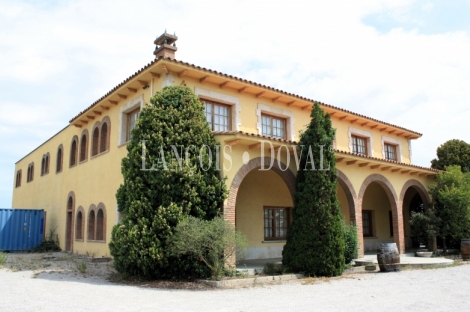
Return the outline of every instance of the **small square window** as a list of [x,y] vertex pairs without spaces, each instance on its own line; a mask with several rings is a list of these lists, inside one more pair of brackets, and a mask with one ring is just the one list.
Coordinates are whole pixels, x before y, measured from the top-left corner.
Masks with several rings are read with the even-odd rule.
[[385,153],[385,157],[387,160],[391,160],[396,161],[397,159],[397,155],[396,150],[397,150],[395,145],[393,145],[385,143],[384,145]]
[[205,106],[205,110],[206,120],[211,127],[211,131],[230,131],[230,106],[210,101],[203,100]]
[[130,141],[131,139],[132,130],[134,129],[138,118],[139,118],[140,112],[140,108],[137,109],[132,111],[128,113],[127,114],[127,126],[126,131],[127,129],[126,136],[126,141]]
[[286,238],[287,230],[289,226],[290,222],[290,208],[268,207],[264,207],[264,240],[283,240]]
[[363,232],[363,236],[366,237],[372,237],[373,235],[372,213],[372,211],[370,210],[363,210],[362,213],[362,218]]
[[266,136],[284,139],[286,138],[286,119],[269,115],[262,114],[261,118],[262,124],[262,134]]
[[358,154],[367,156],[368,155],[367,146],[367,139],[362,137],[356,136],[352,135],[354,136],[351,136],[352,142],[353,151],[351,152]]

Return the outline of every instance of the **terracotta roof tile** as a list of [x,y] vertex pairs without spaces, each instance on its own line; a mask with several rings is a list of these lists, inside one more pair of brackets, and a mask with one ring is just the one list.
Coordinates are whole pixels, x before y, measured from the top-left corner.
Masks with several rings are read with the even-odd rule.
[[[365,156],[361,154],[351,153],[351,152],[335,149],[335,152],[341,154],[352,156],[359,157],[366,159],[377,161],[403,166],[424,170],[430,171],[438,173],[443,171],[437,169],[419,166],[390,160],[369,156]],[[213,131],[212,133],[215,135],[229,135],[240,134],[248,136],[262,138],[270,140],[274,140],[280,142],[292,144],[296,145],[299,142],[283,139],[270,137],[258,134],[244,132],[242,131]]]
[[[146,65],[112,89],[99,99],[93,103],[70,120],[70,124],[81,115],[129,81],[138,75],[142,72],[161,60],[163,60],[183,65],[214,74],[232,79],[255,86],[263,88],[289,96],[297,98],[302,100],[312,102],[316,102],[314,100],[291,93],[265,85],[227,74],[213,70],[209,69],[185,62],[172,59],[168,58],[159,57]],[[321,106],[333,109],[349,114],[366,119],[392,127],[421,136],[422,134],[399,126],[388,123],[363,115],[344,109],[320,102],[319,102]]]

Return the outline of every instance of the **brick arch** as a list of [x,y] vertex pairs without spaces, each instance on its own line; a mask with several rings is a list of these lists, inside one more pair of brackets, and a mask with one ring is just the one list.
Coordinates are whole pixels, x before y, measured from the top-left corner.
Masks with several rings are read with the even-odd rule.
[[359,193],[358,198],[362,199],[367,188],[372,182],[375,182],[381,185],[384,189],[391,202],[393,201],[397,202],[398,198],[395,191],[393,186],[387,178],[382,175],[378,174],[370,174],[364,181],[361,186]]
[[337,170],[338,182],[340,184],[344,191],[346,195],[348,202],[349,211],[350,215],[350,222],[356,224],[356,215],[355,202],[357,197],[353,186],[349,179],[343,172],[338,169],[335,170]]
[[[371,174],[363,182],[359,192],[358,197],[357,203],[359,211],[362,211],[362,207],[363,197],[367,188],[371,183],[375,182],[379,184],[384,190],[389,200],[391,207],[393,222],[394,241],[397,245],[398,249],[400,253],[404,253],[405,251],[404,230],[403,221],[402,202],[398,200],[396,192],[393,186],[387,178],[382,175],[378,174]],[[361,225],[360,232],[360,240],[362,240],[362,220],[360,220]]]
[[74,222],[75,211],[75,207],[76,201],[75,194],[72,190],[67,196],[66,205],[66,215],[65,238],[65,250],[68,251],[73,252]]
[[428,193],[426,189],[421,182],[418,181],[414,179],[411,179],[406,182],[402,188],[399,199],[399,201],[403,203],[404,198],[408,189],[410,188],[414,188],[418,193],[423,201],[424,206],[425,208],[429,207],[430,201],[431,203]]
[[[236,200],[239,188],[243,180],[249,172],[257,168],[260,168],[263,159],[265,166],[271,162],[271,157],[263,157],[265,158],[258,157],[251,160],[240,168],[233,179],[230,187],[229,192],[227,203],[224,207],[224,218],[234,224],[235,224],[235,212]],[[280,169],[278,162],[275,161],[271,169],[275,172],[282,178],[290,192],[293,201],[294,203],[295,184],[296,178],[294,174],[288,169],[284,171]]]

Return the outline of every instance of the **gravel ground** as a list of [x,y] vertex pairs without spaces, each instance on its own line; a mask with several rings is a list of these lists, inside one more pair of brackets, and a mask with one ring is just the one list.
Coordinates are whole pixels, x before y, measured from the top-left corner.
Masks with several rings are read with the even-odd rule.
[[78,271],[75,264],[80,258],[62,258],[63,253],[57,253],[52,257],[37,255],[10,256],[4,268],[0,270],[0,311],[34,311],[38,310],[57,311],[144,311],[148,310],[169,311],[214,311],[319,310],[363,311],[371,309],[382,311],[461,311],[469,309],[470,287],[470,264],[445,268],[431,269],[404,270],[397,273],[365,273],[345,275],[339,278],[327,279],[307,279],[275,285],[268,285],[246,288],[218,290],[189,290],[159,289],[122,285],[110,282],[105,278],[112,270],[108,264],[88,264],[86,275]]

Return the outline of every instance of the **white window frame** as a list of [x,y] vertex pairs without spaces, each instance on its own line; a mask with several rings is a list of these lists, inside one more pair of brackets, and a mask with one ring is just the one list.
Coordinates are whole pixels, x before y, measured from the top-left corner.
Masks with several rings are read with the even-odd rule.
[[357,136],[362,137],[366,139],[367,149],[367,155],[365,155],[371,157],[374,155],[373,144],[373,139],[372,134],[371,132],[356,128],[352,127],[349,127],[348,132],[349,145],[348,143],[350,153],[353,153],[353,147],[352,136]]
[[228,130],[231,131],[235,130],[239,132],[241,124],[241,120],[240,116],[241,108],[239,98],[235,97],[225,94],[205,89],[197,87],[195,87],[195,93],[202,101],[205,99],[209,101],[213,101],[230,106],[231,124],[231,129]]
[[142,110],[144,106],[144,97],[142,93],[141,95],[130,101],[124,105],[120,108],[119,122],[120,126],[119,127],[120,132],[119,130],[118,146],[124,145],[128,142],[127,139],[127,114],[139,108]]
[[394,145],[396,148],[396,152],[397,158],[395,161],[399,162],[403,162],[402,159],[402,151],[401,144],[400,140],[391,137],[383,136],[382,137],[381,141],[382,145],[382,156],[385,160],[386,159],[385,150],[385,144]]
[[262,114],[270,115],[281,118],[285,119],[286,123],[285,127],[286,135],[287,140],[295,141],[295,134],[294,130],[295,120],[292,111],[283,109],[282,108],[270,106],[262,103],[257,103],[257,108],[256,112],[257,116],[257,126],[258,134],[263,135],[262,130]]

